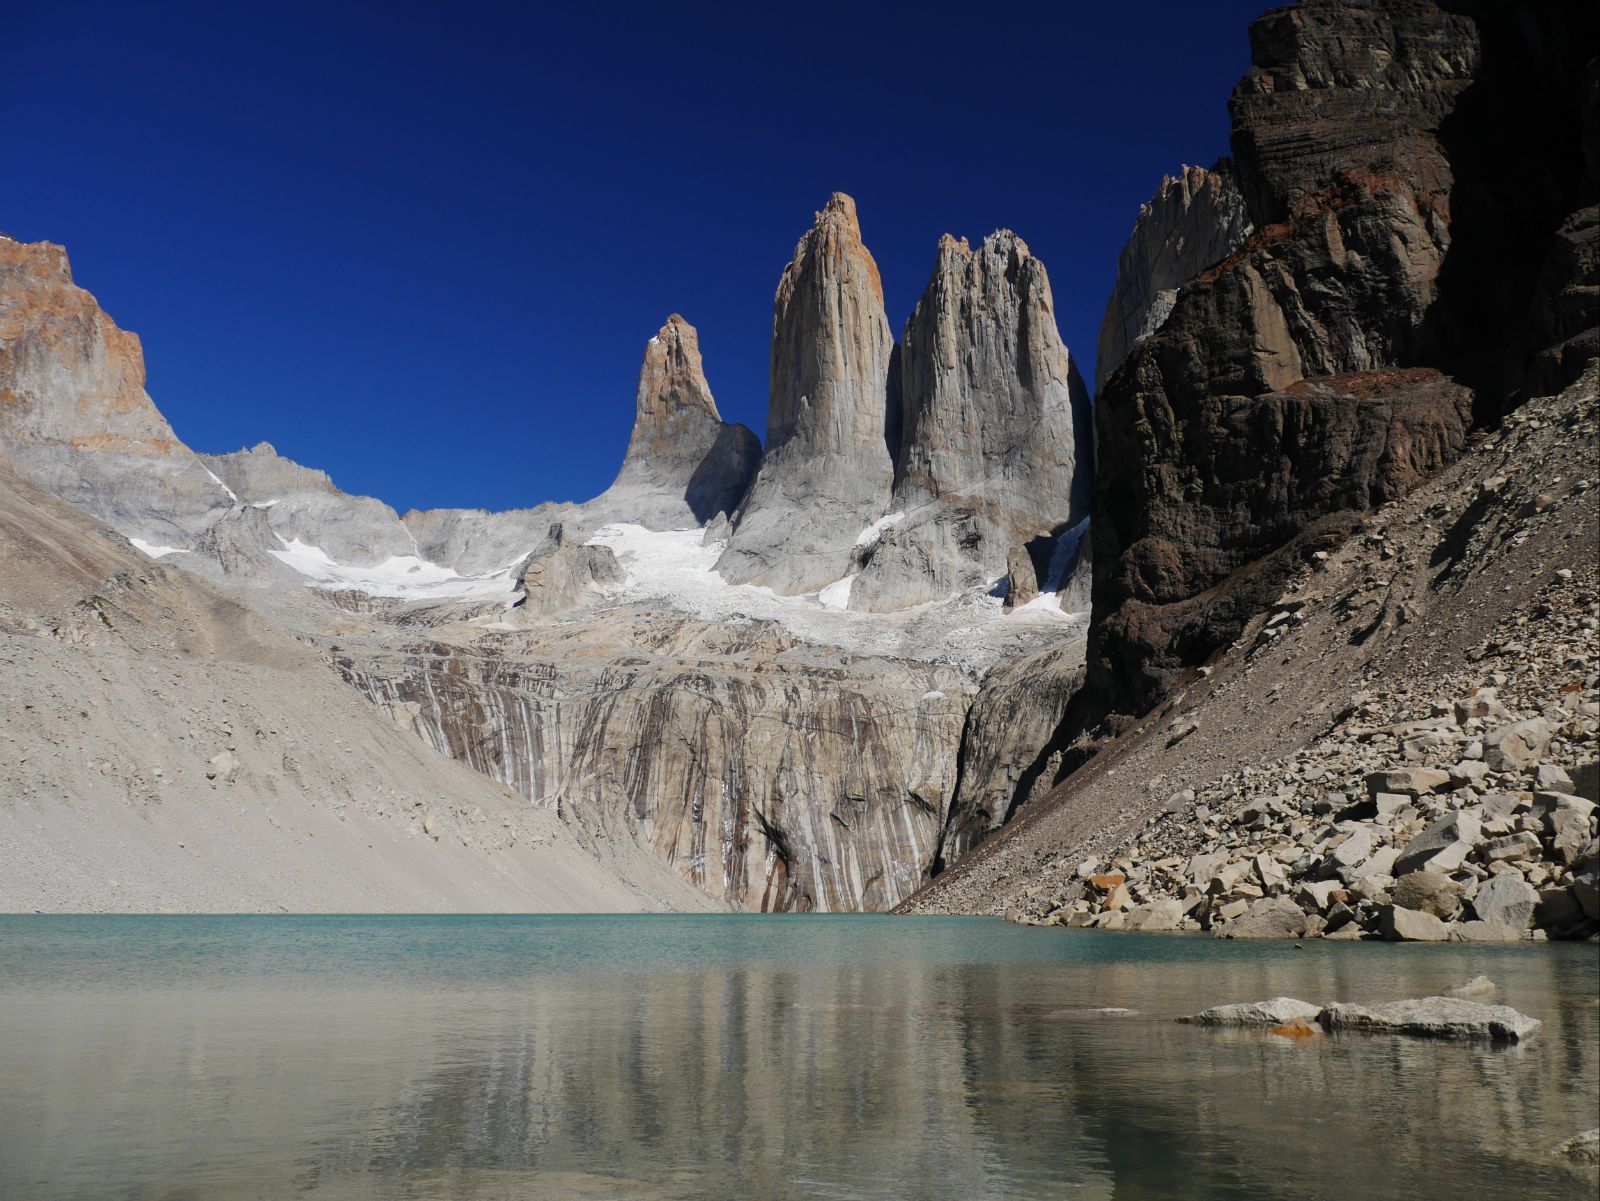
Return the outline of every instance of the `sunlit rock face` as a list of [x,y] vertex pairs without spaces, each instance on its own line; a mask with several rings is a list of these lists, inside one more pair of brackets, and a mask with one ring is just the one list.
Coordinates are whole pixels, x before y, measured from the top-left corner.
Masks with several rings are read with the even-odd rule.
[[1049,561],[1048,544],[1088,513],[1093,464],[1089,399],[1083,381],[1058,333],[1050,284],[1044,266],[1014,232],[992,233],[976,250],[947,234],[939,243],[932,276],[906,327],[900,358],[901,439],[891,510],[903,516],[870,546],[851,592],[850,607],[872,611],[899,609],[993,583],[1007,575],[1012,550],[1032,546],[1042,564]]
[[139,337],[117,327],[88,292],[74,285],[64,248],[50,243],[21,243],[0,235],[0,454],[18,475],[127,532],[157,545],[181,545],[229,507],[230,496],[179,440],[144,391],[145,369]]
[[673,314],[646,348],[638,386],[635,421],[623,464],[612,487],[596,502],[611,520],[632,521],[652,529],[672,529],[701,524],[731,514],[746,492],[760,458],[760,440],[744,426],[722,422],[705,376],[697,331],[679,315]]
[[1252,229],[1231,159],[1223,159],[1210,169],[1186,165],[1176,177],[1165,176],[1152,199],[1141,207],[1132,233],[1119,258],[1117,279],[1099,333],[1096,361],[1096,392],[1126,357],[1134,344],[1158,330],[1173,310],[1180,285],[1232,254]]
[[343,641],[335,660],[356,688],[445,752],[560,813],[594,838],[636,840],[712,896],[762,911],[886,910],[927,882],[955,788],[962,727],[973,686],[962,672],[933,664],[847,655],[801,642],[769,622],[706,623],[669,613],[617,611],[530,633],[499,636],[470,647],[440,643],[399,647]]
[[718,570],[731,582],[761,584],[785,595],[813,591],[842,578],[851,570],[853,550],[863,530],[888,513],[894,476],[889,398],[894,343],[886,316],[878,267],[863,243],[854,200],[836,192],[801,239],[780,280],[774,304],[767,449],[749,493],[738,513]]

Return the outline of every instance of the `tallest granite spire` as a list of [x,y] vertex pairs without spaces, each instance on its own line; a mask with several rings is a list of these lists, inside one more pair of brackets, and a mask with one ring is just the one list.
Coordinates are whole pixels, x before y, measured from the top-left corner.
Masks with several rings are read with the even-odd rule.
[[887,437],[889,376],[894,349],[877,266],[862,241],[853,199],[835,192],[800,241],[779,282],[774,308],[769,394],[768,449],[717,569],[732,582],[762,584],[784,594],[807,592],[841,578],[850,569],[851,553],[862,531],[887,513],[893,482],[893,458]]

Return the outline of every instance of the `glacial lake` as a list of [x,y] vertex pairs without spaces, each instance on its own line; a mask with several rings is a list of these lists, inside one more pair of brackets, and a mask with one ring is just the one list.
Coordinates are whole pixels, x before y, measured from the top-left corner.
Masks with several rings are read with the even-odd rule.
[[[207,1201],[246,1199],[738,1199],[1331,1198],[1594,1198],[1597,1173],[1551,1155],[1557,1143],[1600,1122],[1600,954],[1594,946],[1415,946],[1229,943],[1208,938],[1020,928],[993,919],[866,917],[31,917],[0,917],[0,1198]],[[1303,1040],[1197,1029],[1171,1019],[1215,1003],[1289,995],[1308,1000],[1377,1000],[1436,993],[1480,973],[1502,985],[1499,998],[1546,1023],[1530,1043],[1510,1048],[1365,1035]]]

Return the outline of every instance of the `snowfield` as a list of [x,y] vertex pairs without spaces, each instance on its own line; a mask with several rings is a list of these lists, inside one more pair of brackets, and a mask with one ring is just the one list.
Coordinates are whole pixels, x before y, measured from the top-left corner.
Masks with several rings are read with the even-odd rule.
[[267,552],[306,578],[307,586],[335,590],[356,590],[372,596],[417,600],[482,600],[503,599],[509,603],[516,591],[516,569],[523,557],[494,572],[464,576],[451,569],[413,556],[393,556],[373,566],[355,566],[338,563],[319,547],[297,540],[285,541],[279,538],[285,549]]
[[[773,620],[801,639],[858,653],[890,655],[951,663],[978,670],[1038,639],[1041,633],[1075,625],[1086,628],[1088,614],[1067,614],[1054,605],[1054,592],[1006,616],[1000,598],[989,591],[966,593],[889,614],[856,612],[846,608],[855,575],[846,576],[814,593],[784,597],[763,586],[730,584],[714,570],[725,544],[702,545],[703,530],[653,531],[635,524],[613,524],[600,529],[588,542],[610,548],[628,575],[627,583],[609,595],[613,603],[656,603],[709,621],[741,618]],[[893,514],[866,531],[876,537],[896,521]]]

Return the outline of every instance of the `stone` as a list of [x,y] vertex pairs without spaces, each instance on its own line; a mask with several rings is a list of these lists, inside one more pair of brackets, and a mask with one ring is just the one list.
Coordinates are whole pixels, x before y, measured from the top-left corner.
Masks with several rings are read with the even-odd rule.
[[1434,822],[1402,849],[1394,865],[1395,876],[1399,877],[1424,867],[1443,872],[1455,871],[1481,840],[1481,820],[1475,815],[1461,810],[1447,814]]
[[597,502],[609,520],[634,522],[659,531],[709,523],[732,514],[747,490],[761,457],[760,441],[747,427],[722,422],[705,375],[697,331],[680,315],[672,314],[646,347],[637,388],[634,425],[623,463],[613,484]]
[[1492,995],[1498,990],[1496,984],[1486,976],[1480,974],[1447,990],[1447,996],[1468,998]]
[[1461,910],[1461,888],[1448,877],[1434,871],[1420,870],[1398,877],[1391,891],[1392,900],[1395,905],[1410,910],[1425,912],[1446,921],[1456,916]]
[[1573,786],[1572,778],[1564,768],[1553,764],[1542,764],[1534,770],[1535,788],[1544,791],[1563,793],[1571,793]]
[[1531,927],[1540,895],[1527,882],[1513,872],[1495,876],[1484,884],[1473,899],[1472,907],[1477,919],[1495,925],[1524,931]]
[[1310,1020],[1302,1018],[1297,1018],[1282,1025],[1272,1027],[1267,1033],[1277,1036],[1297,1040],[1316,1037],[1322,1033],[1320,1026],[1315,1024]]
[[1479,857],[1487,863],[1512,862],[1538,857],[1542,850],[1539,838],[1530,832],[1522,831],[1491,840],[1479,847]]
[[1386,941],[1417,941],[1440,942],[1449,940],[1449,927],[1435,915],[1391,904],[1382,909],[1379,916],[1379,929]]
[[1074,566],[1091,500],[1093,435],[1090,399],[1075,362],[1060,339],[1047,271],[1021,238],[1006,229],[991,234],[976,248],[947,234],[939,241],[932,276],[906,325],[899,354],[899,439],[893,495],[887,510],[904,516],[858,553],[861,566],[850,595],[851,608],[872,612],[901,609],[988,584],[1007,571],[1024,572],[1015,548],[1028,552],[1041,591],[1059,594]]
[[766,450],[749,491],[732,520],[732,532],[716,569],[731,582],[768,586],[784,596],[814,591],[847,575],[862,532],[888,514],[894,471],[890,440],[888,394],[894,343],[886,316],[878,267],[863,243],[854,200],[836,192],[817,215],[781,276],[774,307]]
[[1357,827],[1348,834],[1331,853],[1334,863],[1343,869],[1355,870],[1368,861],[1373,851],[1376,841],[1376,833],[1372,827],[1363,825]]
[[1317,1020],[1321,1011],[1320,1007],[1294,998],[1278,997],[1269,1000],[1249,1003],[1232,1003],[1215,1006],[1190,1016],[1177,1019],[1180,1023],[1222,1027],[1276,1027],[1298,1020]]
[[1299,884],[1294,893],[1294,899],[1305,911],[1322,913],[1327,911],[1333,902],[1335,894],[1343,893],[1341,882],[1337,880],[1309,881]]
[[1541,718],[1533,718],[1498,727],[1485,736],[1485,760],[1491,769],[1502,772],[1520,770],[1533,766],[1548,747],[1553,732],[1548,722]]
[[1382,771],[1368,774],[1365,781],[1369,795],[1375,797],[1381,793],[1398,794],[1410,797],[1416,797],[1437,791],[1451,782],[1450,773],[1428,768],[1407,768]]
[[1578,1162],[1588,1164],[1600,1164],[1600,1128],[1595,1128],[1571,1137],[1557,1146],[1556,1153]]
[[1252,905],[1246,913],[1228,925],[1225,932],[1227,937],[1235,939],[1284,939],[1305,937],[1312,926],[1312,919],[1289,897],[1280,895],[1263,899]]
[[1122,872],[1110,872],[1099,874],[1093,874],[1088,877],[1088,883],[1097,891],[1103,893],[1110,893],[1125,883],[1126,877]]
[[240,761],[232,752],[224,750],[209,759],[205,775],[208,780],[221,780],[226,783],[234,783],[240,768]]
[[1368,1005],[1334,1003],[1323,1007],[1317,1018],[1329,1032],[1391,1033],[1445,1039],[1478,1039],[1506,1043],[1520,1042],[1532,1036],[1543,1023],[1508,1007],[1483,1004],[1457,997],[1430,997]]
[[1170,931],[1178,929],[1185,915],[1183,907],[1179,901],[1170,899],[1159,899],[1134,906],[1126,914],[1125,930]]
[[1555,887],[1539,890],[1533,921],[1538,928],[1560,933],[1573,928],[1584,920],[1584,912],[1575,888]]
[[1283,867],[1269,855],[1262,853],[1254,857],[1253,866],[1257,878],[1265,890],[1270,892],[1281,890],[1287,882]]

